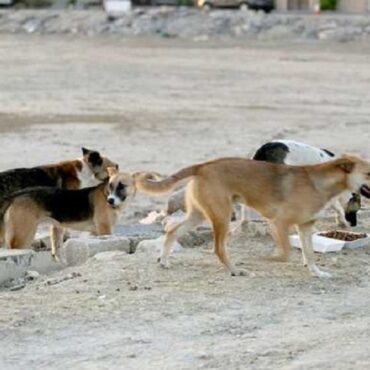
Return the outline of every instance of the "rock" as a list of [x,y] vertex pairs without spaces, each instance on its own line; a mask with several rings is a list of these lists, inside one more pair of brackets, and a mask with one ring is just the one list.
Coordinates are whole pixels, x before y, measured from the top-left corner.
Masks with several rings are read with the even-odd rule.
[[23,289],[25,286],[25,284],[17,284],[19,285],[15,285],[9,288],[11,289],[8,290],[13,291],[17,291]]
[[213,239],[213,233],[210,227],[201,227],[196,230],[187,233],[179,238],[179,242],[183,245],[187,247],[195,247],[203,245],[203,244],[211,242]]
[[[329,40],[339,42],[366,39],[370,32],[370,24],[368,16],[359,16],[330,14],[324,17],[317,17],[288,13],[267,13],[250,11],[246,12],[223,10],[218,10],[214,12],[202,12],[196,9],[169,7],[135,8],[131,13],[115,18],[110,23],[107,19],[107,14],[102,10],[82,11],[58,9],[66,7],[66,1],[58,0],[54,3],[54,8],[43,9],[11,10],[0,12],[0,33],[75,33],[93,36],[97,34],[148,35],[185,38],[201,42],[209,39],[222,37],[259,39],[264,40],[308,39]],[[91,0],[78,0],[77,6],[84,7]]]
[[26,272],[26,278],[32,280],[36,280],[41,275],[36,271],[30,270]]
[[49,286],[56,285],[62,282],[76,278],[83,276],[78,272],[72,272],[68,274],[67,275],[49,279],[45,281],[45,285]]
[[352,41],[359,37],[362,33],[362,29],[359,27],[353,27],[350,26],[346,27],[341,27],[330,29],[325,30],[318,32],[318,38],[321,40],[327,40],[341,42],[345,42]]
[[145,225],[139,224],[125,225],[119,224],[114,227],[114,234],[117,236],[128,237],[126,238],[136,237],[148,239],[153,239],[160,236],[163,232],[161,224],[156,223],[152,224]]
[[271,41],[285,39],[291,39],[295,37],[295,33],[292,29],[292,27],[284,25],[276,25],[268,30],[259,34],[259,38],[260,40]]
[[27,33],[32,33],[38,31],[40,31],[41,27],[41,20],[36,18],[31,18],[29,19],[24,22],[23,27],[25,29]]
[[68,266],[78,265],[86,262],[88,258],[101,252],[114,251],[122,251],[126,253],[131,253],[131,245],[130,240],[126,237],[110,235],[108,236],[91,237],[81,238],[71,238],[64,243],[58,255],[62,263]]

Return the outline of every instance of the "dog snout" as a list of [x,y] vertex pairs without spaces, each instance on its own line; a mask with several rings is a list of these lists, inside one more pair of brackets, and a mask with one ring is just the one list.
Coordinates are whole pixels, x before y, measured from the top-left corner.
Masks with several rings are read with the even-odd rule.
[[113,197],[108,197],[107,200],[108,204],[113,205],[114,205],[115,201]]

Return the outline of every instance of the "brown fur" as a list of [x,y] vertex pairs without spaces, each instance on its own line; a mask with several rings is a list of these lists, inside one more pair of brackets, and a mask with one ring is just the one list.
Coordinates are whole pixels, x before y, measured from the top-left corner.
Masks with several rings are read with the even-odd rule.
[[80,181],[78,177],[78,172],[82,171],[82,162],[79,160],[68,160],[70,161],[65,161],[54,164],[48,165],[43,166],[44,170],[50,173],[60,176],[61,180],[59,187],[69,189],[78,189],[80,186]]
[[241,158],[221,158],[186,168],[161,181],[157,181],[152,173],[139,173],[135,175],[135,185],[138,190],[152,194],[160,194],[172,190],[181,180],[190,180],[187,186],[186,195],[187,214],[186,219],[168,230],[160,258],[161,263],[166,266],[171,247],[177,237],[206,219],[211,223],[214,233],[214,250],[220,261],[235,275],[240,274],[231,263],[225,250],[225,244],[233,202],[240,202],[255,209],[270,221],[273,237],[279,249],[279,254],[271,259],[279,261],[287,261],[290,248],[288,234],[290,226],[297,225],[300,235],[304,262],[313,274],[320,276],[327,276],[327,274],[319,270],[312,260],[313,256],[311,236],[313,224],[318,214],[330,200],[346,190],[358,192],[362,185],[370,185],[370,163],[355,156],[344,156],[332,161],[312,166],[292,166],[255,161]]

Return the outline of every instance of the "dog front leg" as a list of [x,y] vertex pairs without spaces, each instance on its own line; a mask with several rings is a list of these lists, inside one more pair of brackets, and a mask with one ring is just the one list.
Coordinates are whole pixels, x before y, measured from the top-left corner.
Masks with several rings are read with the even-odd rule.
[[345,213],[343,207],[339,201],[337,199],[332,205],[332,209],[335,211],[336,215],[336,221],[337,225],[341,227],[345,227],[345,228],[350,226],[345,217]]
[[109,223],[105,222],[101,222],[97,223],[97,224],[95,228],[96,230],[96,235],[108,235],[112,234],[112,227]]
[[330,274],[319,269],[314,262],[314,253],[312,241],[312,230],[314,223],[310,222],[302,225],[298,225],[298,231],[300,239],[302,251],[303,262],[308,268],[312,275],[322,278],[328,278],[332,276]]

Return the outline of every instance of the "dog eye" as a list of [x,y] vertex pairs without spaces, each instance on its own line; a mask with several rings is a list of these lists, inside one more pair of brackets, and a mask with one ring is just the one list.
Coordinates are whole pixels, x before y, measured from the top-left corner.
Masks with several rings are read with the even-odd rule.
[[117,186],[117,190],[122,190],[127,186],[125,185],[120,182],[119,182]]

